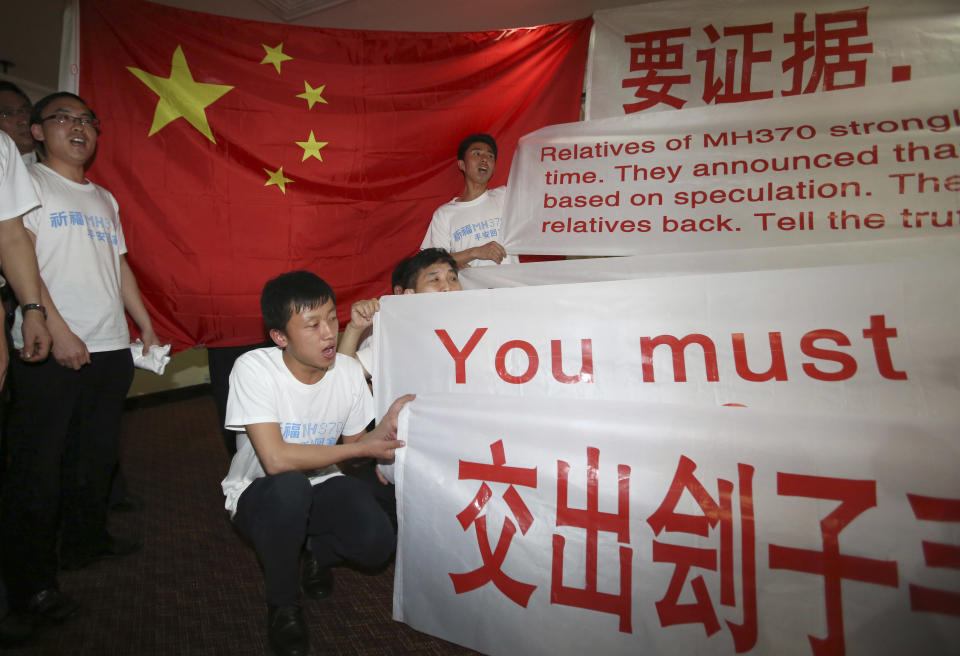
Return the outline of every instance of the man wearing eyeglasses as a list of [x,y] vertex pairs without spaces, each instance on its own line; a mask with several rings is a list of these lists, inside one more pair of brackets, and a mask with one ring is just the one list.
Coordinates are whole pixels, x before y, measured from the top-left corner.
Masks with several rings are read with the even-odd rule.
[[31,164],[37,160],[34,151],[35,145],[29,128],[32,106],[30,100],[19,87],[8,81],[0,80],[0,130],[9,135],[14,141],[20,154],[23,158],[25,164]]
[[[24,215],[23,222],[34,241],[42,282],[41,295],[53,341],[52,357],[40,365],[15,363],[12,370],[17,393],[11,413],[9,470],[3,486],[2,522],[3,571],[12,608],[40,622],[61,622],[77,610],[78,603],[59,590],[57,569],[79,569],[103,558],[133,553],[143,545],[139,541],[113,537],[106,532],[108,486],[117,458],[122,408],[134,372],[125,309],[140,329],[146,349],[159,342],[125,256],[126,248],[115,198],[107,190],[85,179],[85,167],[96,152],[100,122],[82,99],[62,91],[38,101],[31,116],[31,132],[38,145],[38,162],[29,168],[41,207]],[[58,527],[60,531],[59,560],[57,552]]]

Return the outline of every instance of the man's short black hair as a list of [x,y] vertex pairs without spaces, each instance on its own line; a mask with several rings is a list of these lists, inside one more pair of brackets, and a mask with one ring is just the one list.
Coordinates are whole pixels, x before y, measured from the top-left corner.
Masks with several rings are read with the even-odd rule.
[[479,133],[470,135],[461,142],[457,152],[457,160],[464,160],[468,149],[473,143],[483,143],[490,147],[496,160],[498,152],[496,142],[491,135],[483,133]]
[[96,114],[87,102],[79,96],[73,93],[64,91],[60,91],[48,95],[44,97],[33,106],[30,123],[33,124],[42,124],[45,112],[48,105],[58,98],[71,98],[80,102],[87,107],[91,115],[96,119]]
[[404,289],[415,289],[418,278],[423,270],[439,262],[448,263],[454,271],[458,271],[458,265],[452,256],[447,250],[439,248],[427,248],[415,255],[402,261],[395,269],[392,283],[394,287],[400,285]]
[[0,92],[12,92],[22,97],[27,105],[31,105],[31,99],[15,84],[6,80],[0,80]]
[[412,258],[408,257],[400,261],[394,268],[391,279],[391,289],[393,293],[397,293],[397,288],[403,289],[407,278],[407,272]]
[[282,274],[266,283],[261,294],[261,310],[265,326],[268,332],[274,329],[284,331],[288,322],[294,313],[299,313],[306,309],[316,308],[331,300],[336,303],[335,293],[328,283],[312,272],[301,270]]

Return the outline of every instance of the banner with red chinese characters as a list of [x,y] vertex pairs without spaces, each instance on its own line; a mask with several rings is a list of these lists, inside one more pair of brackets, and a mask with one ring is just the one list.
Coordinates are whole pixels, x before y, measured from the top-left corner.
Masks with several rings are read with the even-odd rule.
[[956,257],[960,252],[960,232],[956,234],[934,238],[920,238],[863,242],[852,244],[828,244],[683,253],[664,253],[619,257],[582,258],[559,261],[502,265],[495,267],[469,267],[458,272],[462,289],[485,289],[646,278],[698,274],[723,273],[793,268],[879,263],[901,260],[925,260]]
[[590,119],[796,96],[953,74],[960,59],[960,6],[953,0],[884,1],[867,4],[829,0],[808,0],[804,2],[764,2],[757,0],[730,0],[720,3],[697,0],[672,0],[597,11],[587,71],[586,117]]
[[855,655],[950,654],[960,652],[960,490],[957,422],[766,412],[736,408],[700,408],[630,402],[448,394],[418,397],[401,415],[400,438],[408,442],[398,453],[400,535],[396,565],[394,617],[415,628],[492,655],[627,654],[700,654]]
[[731,105],[613,118],[546,127],[522,138],[513,163],[505,205],[504,246],[511,252],[581,255],[623,255],[841,243],[960,234],[960,76],[955,75],[816,95],[758,101],[748,108]]
[[960,258],[934,255],[921,259],[865,264],[694,275],[383,297],[374,324],[373,383],[379,418],[393,399],[407,393],[436,393],[572,400],[583,398],[715,406],[732,405],[791,412],[849,413],[879,417],[928,417],[960,421],[959,339],[960,296],[949,290],[960,289]]
[[264,338],[258,300],[265,280],[292,269],[309,269],[321,275],[337,291],[341,319],[348,317],[351,302],[386,292],[394,265],[418,249],[434,210],[462,189],[463,179],[456,167],[456,147],[466,135],[486,131],[499,139],[501,164],[491,184],[504,184],[518,137],[540,127],[578,119],[591,19],[534,27],[471,33],[411,33],[326,29],[249,21],[193,12],[153,3],[121,0],[84,0],[79,6],[79,91],[103,122],[96,160],[88,175],[117,196],[132,265],[158,334],[179,349],[196,344],[223,346],[257,343]]

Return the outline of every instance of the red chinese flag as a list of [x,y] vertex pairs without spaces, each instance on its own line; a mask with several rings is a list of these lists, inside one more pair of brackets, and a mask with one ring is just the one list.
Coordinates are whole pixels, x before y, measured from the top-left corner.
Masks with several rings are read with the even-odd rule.
[[159,334],[180,349],[197,344],[228,347],[263,340],[258,296],[266,279],[300,267],[319,273],[337,292],[340,318],[347,319],[351,302],[386,293],[394,264],[417,250],[435,208],[461,191],[463,181],[455,166],[456,147],[467,134],[485,131],[496,136],[500,149],[495,185],[504,184],[518,137],[546,125],[577,120],[591,19],[531,28],[473,33],[407,33],[321,29],[238,20],[127,0],[85,0],[80,11],[80,93],[103,121],[98,153],[89,176],[113,192],[118,200],[131,263]]

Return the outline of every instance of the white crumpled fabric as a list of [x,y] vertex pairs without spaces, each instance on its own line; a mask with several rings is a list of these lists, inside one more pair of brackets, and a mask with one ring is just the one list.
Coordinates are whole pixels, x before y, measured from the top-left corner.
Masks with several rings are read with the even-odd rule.
[[167,344],[162,346],[156,345],[151,346],[146,355],[143,355],[143,342],[139,337],[136,341],[131,343],[130,347],[132,354],[135,367],[147,370],[157,374],[162,375],[167,364],[171,359],[169,355],[171,345]]

